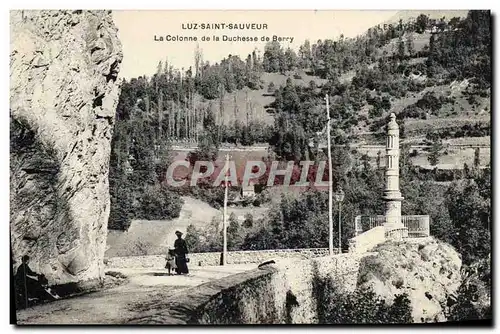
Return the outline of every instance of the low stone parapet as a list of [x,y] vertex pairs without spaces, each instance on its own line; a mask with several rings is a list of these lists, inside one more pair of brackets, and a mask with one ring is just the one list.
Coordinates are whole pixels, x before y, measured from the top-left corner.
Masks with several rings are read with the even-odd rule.
[[384,242],[386,238],[386,232],[384,226],[377,226],[368,231],[365,232],[349,240],[349,253],[361,253],[366,252],[373,248],[379,244]]
[[235,324],[316,324],[323,315],[318,303],[322,302],[324,293],[323,284],[329,282],[350,292],[355,290],[360,262],[363,257],[373,255],[372,252],[362,254],[341,254],[304,260],[282,259],[275,264],[267,265],[248,271],[203,284],[186,290],[181,294],[164,301],[170,307],[147,309],[140,316],[123,322],[127,324],[206,324],[210,325]]
[[[267,250],[245,251],[233,251],[227,252],[227,264],[243,264],[254,263],[259,264],[266,261],[282,259],[296,259],[301,260],[326,256],[330,253],[327,248],[308,248],[306,249],[285,249]],[[163,268],[165,265],[165,255],[147,255],[146,256],[114,257],[105,259],[105,263],[108,268]],[[188,254],[189,262],[189,266],[217,266],[221,264],[222,256],[222,252],[207,252],[205,253],[196,253]]]

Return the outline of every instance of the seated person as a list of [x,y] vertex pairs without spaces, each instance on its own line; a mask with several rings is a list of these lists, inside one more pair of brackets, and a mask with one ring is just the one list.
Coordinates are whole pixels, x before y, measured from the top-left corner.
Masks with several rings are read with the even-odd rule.
[[53,300],[58,298],[50,293],[44,288],[44,285],[47,285],[47,281],[44,275],[38,274],[32,270],[29,266],[29,255],[22,256],[22,262],[20,266],[19,266],[15,275],[15,279],[16,289],[20,295],[25,301],[24,302],[28,301],[28,299],[35,299]]

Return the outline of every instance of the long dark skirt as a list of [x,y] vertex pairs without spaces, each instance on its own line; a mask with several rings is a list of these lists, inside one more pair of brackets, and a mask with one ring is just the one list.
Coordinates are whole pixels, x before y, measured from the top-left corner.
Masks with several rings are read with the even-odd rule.
[[188,274],[189,272],[187,265],[186,256],[184,255],[177,255],[176,258],[177,274]]
[[[46,289],[41,285],[39,281],[26,277],[25,280],[22,278],[16,280],[15,285],[17,295],[16,298],[16,308],[20,309],[31,306],[37,303],[44,301],[51,301],[55,299],[52,295],[48,293]],[[37,301],[33,301],[34,298]]]

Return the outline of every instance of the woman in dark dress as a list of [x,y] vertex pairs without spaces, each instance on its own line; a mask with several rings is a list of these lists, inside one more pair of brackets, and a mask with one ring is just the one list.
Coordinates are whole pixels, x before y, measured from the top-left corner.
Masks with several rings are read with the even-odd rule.
[[178,238],[174,243],[174,247],[176,258],[177,274],[188,274],[189,272],[187,265],[187,259],[186,255],[188,254],[188,250],[187,245],[184,239],[182,239],[182,232],[176,230],[175,234],[176,234]]

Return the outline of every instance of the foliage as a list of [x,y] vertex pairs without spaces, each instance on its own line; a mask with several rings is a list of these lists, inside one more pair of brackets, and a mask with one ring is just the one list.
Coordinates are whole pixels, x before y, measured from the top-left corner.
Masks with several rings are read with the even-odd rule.
[[242,242],[242,230],[239,222],[234,212],[232,212],[229,217],[227,231],[228,238],[227,240],[227,244],[228,250],[239,250]]
[[437,129],[427,133],[426,137],[430,140],[442,139],[452,138],[471,137],[480,137],[489,136],[491,132],[491,127],[487,124],[482,124],[478,122],[474,124],[466,124],[461,126],[449,127],[442,129]]
[[[254,230],[247,234],[242,245],[242,249],[270,249],[258,247],[289,248],[303,248],[328,247],[328,192],[312,187],[309,190],[297,196],[283,194],[280,203],[270,208],[270,214],[261,222],[254,222]],[[345,194],[345,198],[342,204],[342,242],[343,248],[348,248],[348,239],[354,236],[353,226],[349,222],[354,221],[354,217],[359,214],[380,214],[383,207],[381,197],[383,184],[381,171],[374,170],[369,164],[350,166],[351,157],[340,151],[333,154],[339,157],[334,160],[340,163],[335,166],[334,177],[334,184],[342,183]],[[334,245],[338,245],[338,204],[334,203],[334,210],[332,218],[334,222]]]
[[270,42],[265,45],[263,57],[262,64],[264,71],[269,72],[275,72],[284,73],[287,71],[293,71],[297,67],[298,63],[298,58],[294,50],[288,47],[285,51],[281,46],[279,42],[273,41],[275,42]]
[[197,228],[192,225],[188,226],[185,239],[187,244],[189,248],[191,253],[200,252],[218,252],[222,251],[223,240],[222,237],[222,230],[221,217],[214,217],[210,223],[206,228],[202,229]]
[[248,228],[249,228],[253,227],[254,221],[254,219],[251,213],[247,213],[246,215],[245,213],[245,219],[243,223],[243,227]]
[[[109,177],[111,204],[110,217],[108,227],[112,229],[127,229],[132,219],[140,218],[144,210],[140,207],[142,194],[150,187],[158,187],[164,179],[167,165],[170,159],[167,139],[161,135],[158,129],[158,118],[152,110],[147,95],[138,98],[135,86],[148,86],[147,80],[134,80],[121,94],[117,111],[115,128],[113,133],[110,163]],[[167,214],[168,217],[174,217],[178,210],[173,210],[171,214]],[[178,197],[172,197],[171,201],[180,201]],[[167,190],[161,190],[162,194],[166,195]]]
[[465,78],[475,78],[475,82],[479,87],[484,88],[490,87],[491,83],[491,19],[489,11],[479,10],[470,11],[466,19],[457,24],[457,29],[451,30],[438,35],[430,49],[429,59],[427,61],[427,66],[434,66],[438,65],[442,66],[441,70],[454,80],[461,80]]
[[133,243],[126,245],[126,249],[124,253],[127,256],[142,256],[147,255],[154,254],[156,250],[154,246],[151,242],[140,239],[138,239],[133,242]]
[[343,291],[336,286],[331,278],[323,280],[316,278],[313,282],[314,290],[323,295],[318,301],[319,324],[376,324],[399,323],[412,323],[413,321],[411,314],[411,305],[407,295],[405,294],[395,296],[393,302],[389,304],[370,289],[357,289],[353,292]]
[[192,252],[198,252],[202,249],[201,242],[202,244],[201,235],[201,231],[194,226],[194,225],[190,224],[186,229],[186,234],[184,239],[185,239],[188,249]]
[[476,170],[473,178],[456,181],[451,184],[446,194],[446,203],[456,236],[452,243],[462,255],[463,263],[469,264],[479,259],[484,259],[491,251],[491,182],[489,169]]
[[436,139],[432,144],[431,148],[429,153],[428,160],[431,166],[435,166],[439,163],[439,159],[442,153],[443,147],[443,145],[440,139]]
[[477,261],[462,269],[462,282],[458,290],[454,305],[451,306],[448,311],[448,320],[453,321],[462,321],[488,319],[492,319],[491,298],[491,256]]
[[168,190],[163,186],[155,186],[153,187],[147,188],[140,199],[140,210],[137,214],[138,218],[153,220],[170,219],[178,217],[183,203],[178,195]]

